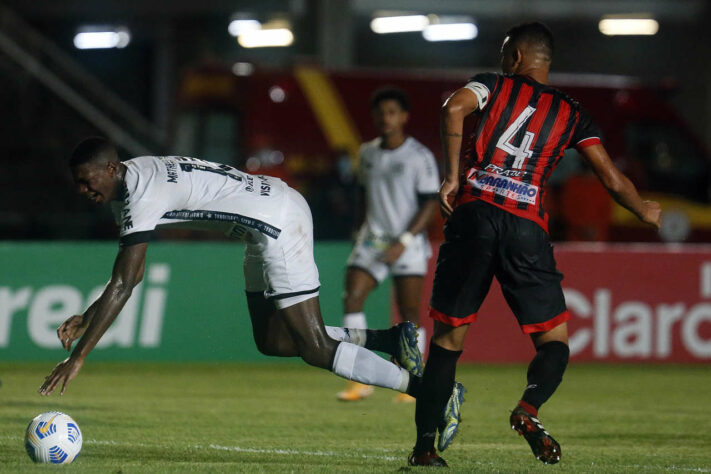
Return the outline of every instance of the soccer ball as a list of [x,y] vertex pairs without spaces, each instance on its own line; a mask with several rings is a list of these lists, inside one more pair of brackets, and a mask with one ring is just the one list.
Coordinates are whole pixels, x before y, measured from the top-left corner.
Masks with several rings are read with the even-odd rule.
[[82,448],[82,435],[77,423],[69,416],[63,413],[54,411],[43,413],[34,418],[28,425],[25,436],[25,445],[28,455],[35,463],[69,464],[75,460]]

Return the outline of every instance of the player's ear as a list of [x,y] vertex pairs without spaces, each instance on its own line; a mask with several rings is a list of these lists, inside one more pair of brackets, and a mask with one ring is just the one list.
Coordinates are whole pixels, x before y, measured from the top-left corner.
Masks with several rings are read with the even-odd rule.
[[518,47],[517,47],[512,50],[513,68],[514,71],[517,70],[521,62],[522,62],[523,54],[520,48]]
[[117,162],[113,161],[108,161],[107,164],[107,171],[112,178],[116,176],[118,173],[119,168],[119,164]]

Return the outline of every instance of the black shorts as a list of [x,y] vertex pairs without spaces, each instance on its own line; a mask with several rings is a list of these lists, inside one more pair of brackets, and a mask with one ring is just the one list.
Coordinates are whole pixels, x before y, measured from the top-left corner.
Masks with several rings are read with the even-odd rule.
[[445,242],[441,245],[438,257],[430,306],[430,317],[454,327],[473,322],[495,276],[500,283],[504,297],[519,323],[524,334],[547,331],[569,319],[561,286],[562,274],[557,271],[552,247],[547,234],[538,224],[507,212],[495,206],[482,201],[475,201],[457,206],[444,228]]

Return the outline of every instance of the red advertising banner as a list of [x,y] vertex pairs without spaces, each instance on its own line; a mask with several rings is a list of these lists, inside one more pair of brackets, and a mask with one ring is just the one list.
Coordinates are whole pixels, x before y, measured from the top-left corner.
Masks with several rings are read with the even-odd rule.
[[[568,324],[572,359],[580,361],[617,362],[711,363],[711,245],[615,244],[568,244],[555,244],[555,253],[559,269],[564,275],[563,286],[568,307],[572,317]],[[495,281],[476,321],[471,326],[462,360],[488,362],[528,362],[534,353],[529,337],[522,334]],[[430,292],[435,260],[433,258],[423,294],[423,305],[426,310]],[[422,320],[430,335],[432,322],[424,312]],[[436,257],[438,245],[432,245]]]

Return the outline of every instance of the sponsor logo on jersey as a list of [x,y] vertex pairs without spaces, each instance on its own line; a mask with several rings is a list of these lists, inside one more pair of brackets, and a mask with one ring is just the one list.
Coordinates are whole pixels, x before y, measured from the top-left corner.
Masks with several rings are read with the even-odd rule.
[[467,177],[468,182],[474,187],[483,191],[493,192],[498,195],[520,202],[530,204],[535,204],[539,193],[539,188],[535,185],[524,183],[515,179],[481,170],[472,169],[469,173]]
[[130,210],[128,207],[124,207],[121,212],[121,217],[122,227],[123,231],[129,230],[133,228],[133,224],[132,219],[130,214]]
[[528,173],[522,170],[506,169],[498,166],[494,164],[490,164],[486,166],[485,170],[491,173],[495,173],[495,174],[504,176],[513,177],[525,177]]
[[123,197],[123,206],[120,212],[120,217],[121,227],[123,231],[133,228],[132,218],[130,214],[129,201],[129,195],[126,184],[124,182],[121,193]]

